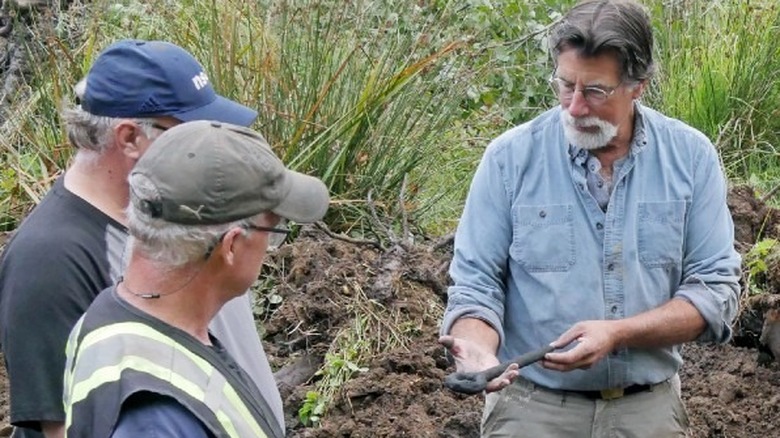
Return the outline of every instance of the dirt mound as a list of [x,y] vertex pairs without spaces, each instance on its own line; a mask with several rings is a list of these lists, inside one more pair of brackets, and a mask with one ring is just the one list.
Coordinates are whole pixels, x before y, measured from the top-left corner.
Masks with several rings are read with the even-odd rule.
[[746,253],[755,242],[760,238],[780,236],[780,215],[776,209],[766,205],[766,199],[757,197],[754,189],[746,185],[741,185],[732,188],[729,192],[728,205],[734,221],[736,246],[740,253]]
[[[482,398],[455,395],[442,386],[442,378],[452,370],[436,341],[438,325],[445,301],[446,269],[451,253],[430,251],[426,245],[384,251],[368,245],[356,245],[316,234],[302,237],[282,253],[272,256],[280,281],[272,292],[281,296],[282,305],[262,315],[266,320],[268,350],[276,367],[292,363],[296,356],[316,355],[319,362],[344,326],[353,324],[354,315],[348,306],[355,290],[365,290],[365,296],[381,304],[382,313],[398,327],[413,326],[415,330],[406,343],[356,363],[366,371],[355,372],[335,390],[319,428],[305,427],[295,413],[306,403],[306,394],[315,390],[323,371],[285,392],[285,407],[290,437],[478,437]],[[690,344],[683,350],[686,362],[681,375],[693,438],[737,437],[763,437],[778,424],[780,367],[770,360],[759,364],[759,350],[731,345],[711,346]],[[752,190],[737,192],[735,219],[746,235],[761,227],[767,237],[767,219],[775,212],[756,200]]]
[[[274,308],[264,308],[259,317],[265,320],[267,350],[271,363],[282,368],[280,374],[296,376],[291,384],[281,385],[291,437],[362,437],[366,436],[467,437],[478,435],[482,401],[478,397],[469,398],[452,393],[442,386],[442,380],[450,369],[443,349],[436,342],[439,321],[443,310],[448,255],[434,251],[435,244],[413,246],[395,245],[385,250],[368,243],[357,244],[343,241],[316,232],[299,238],[295,243],[271,255],[269,275],[278,281],[266,296],[280,296],[281,304]],[[364,349],[349,358],[356,367],[330,389],[318,389],[317,384],[334,372],[333,362],[348,360],[335,355],[333,347],[340,339],[356,339]],[[308,393],[329,391],[330,407],[317,428],[306,428],[296,414],[306,402]],[[323,363],[318,375],[308,366],[312,363]],[[290,372],[289,368],[309,370],[310,374]],[[378,355],[371,351],[385,350]]]

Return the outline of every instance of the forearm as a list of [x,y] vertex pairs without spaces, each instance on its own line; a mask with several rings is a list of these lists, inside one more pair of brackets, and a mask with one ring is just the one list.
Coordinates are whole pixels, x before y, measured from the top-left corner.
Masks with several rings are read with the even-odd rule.
[[655,348],[671,346],[693,341],[703,333],[707,326],[706,321],[695,307],[687,301],[680,299],[674,299],[655,309],[615,322],[617,328],[615,332],[617,348],[627,347],[640,348]]
[[487,352],[493,355],[497,354],[499,343],[499,336],[494,328],[482,320],[474,318],[459,318],[452,326],[450,333],[453,337],[467,340],[473,342],[483,348]]

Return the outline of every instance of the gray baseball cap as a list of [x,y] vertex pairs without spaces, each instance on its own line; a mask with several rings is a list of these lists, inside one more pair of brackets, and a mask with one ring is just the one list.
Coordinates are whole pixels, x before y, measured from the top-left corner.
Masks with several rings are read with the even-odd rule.
[[[223,224],[248,218],[263,212],[272,212],[284,218],[301,223],[315,222],[325,215],[329,202],[328,188],[319,179],[287,169],[259,133],[244,127],[212,121],[194,121],[175,126],[158,137],[144,154],[131,172],[131,200],[138,209],[155,218],[182,225],[210,225]],[[133,187],[132,180],[143,176],[145,189],[142,196]]]

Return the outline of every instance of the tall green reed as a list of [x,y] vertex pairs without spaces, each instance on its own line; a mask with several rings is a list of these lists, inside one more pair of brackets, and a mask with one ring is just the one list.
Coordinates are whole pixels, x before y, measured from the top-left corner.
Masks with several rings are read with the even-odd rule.
[[[101,49],[119,38],[167,39],[189,49],[203,64],[216,88],[223,94],[259,109],[260,117],[255,125],[269,140],[272,146],[293,168],[323,177],[334,197],[331,220],[349,228],[367,217],[366,201],[371,193],[381,214],[398,215],[399,204],[413,218],[432,198],[420,201],[417,195],[444,140],[443,134],[460,113],[459,105],[465,82],[464,75],[457,74],[460,63],[456,54],[462,45],[457,38],[443,34],[441,23],[454,19],[453,11],[442,5],[425,9],[408,0],[411,13],[399,15],[393,5],[366,0],[352,2],[348,8],[342,2],[310,0],[288,1],[188,0],[179,2],[158,0],[113,2],[97,1],[60,15],[57,28],[40,42],[49,56],[36,61],[30,96],[15,103],[12,111],[22,116],[4,125],[4,147],[18,157],[11,167],[22,173],[21,157],[27,154],[45,162],[20,182],[0,176],[0,190],[7,182],[16,202],[27,206],[35,202],[66,163],[71,152],[66,145],[57,114],[64,100],[72,100],[70,87],[84,75]],[[24,185],[35,185],[34,194],[19,191]],[[396,203],[405,180],[404,203]]]
[[652,1],[652,5],[657,31],[657,51],[661,74],[651,90],[649,101],[665,113],[683,120],[704,132],[717,146],[730,177],[745,180],[757,175],[767,178],[780,176],[780,154],[777,149],[780,132],[780,120],[777,116],[780,97],[780,83],[776,80],[780,69],[780,41],[777,37],[780,26],[780,6],[774,1],[709,1],[688,0],[674,2]]

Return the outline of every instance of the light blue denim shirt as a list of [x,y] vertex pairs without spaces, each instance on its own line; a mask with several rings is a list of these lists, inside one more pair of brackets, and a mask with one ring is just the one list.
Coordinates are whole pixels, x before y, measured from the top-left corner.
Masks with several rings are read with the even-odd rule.
[[[637,104],[634,136],[628,156],[616,170],[608,206],[604,212],[588,188],[586,170],[582,165],[588,154],[568,145],[563,133],[559,107],[504,133],[489,145],[476,172],[457,231],[450,273],[453,279],[441,331],[447,334],[456,319],[466,316],[484,320],[496,329],[500,337],[499,360],[506,360],[548,344],[578,321],[621,319],[659,307],[671,299],[684,299],[695,306],[709,325],[698,341],[727,342],[738,307],[740,257],[733,247],[733,224],[726,202],[725,181],[715,149],[706,136],[679,121]],[[615,352],[588,369],[562,373],[545,369],[538,364],[521,369],[522,376],[537,384],[556,389],[591,390],[660,382],[676,374],[682,362],[678,346],[661,349],[623,349]]]

